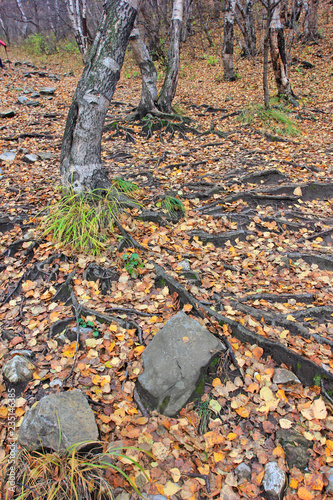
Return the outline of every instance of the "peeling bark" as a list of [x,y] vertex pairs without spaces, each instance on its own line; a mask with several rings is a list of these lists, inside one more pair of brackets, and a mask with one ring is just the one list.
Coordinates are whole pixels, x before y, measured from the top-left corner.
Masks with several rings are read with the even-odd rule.
[[110,187],[110,183],[101,163],[101,140],[104,121],[107,111],[118,81],[129,37],[132,30],[137,10],[137,2],[133,0],[131,2],[123,0],[108,0],[104,5],[104,11],[102,21],[99,27],[82,76],[78,84],[68,115],[62,143],[60,167],[62,185],[70,187],[77,192],[89,191],[94,189]]
[[244,48],[246,57],[255,57],[257,53],[256,46],[256,36],[254,27],[253,10],[253,0],[246,0],[246,5],[245,10],[240,2],[236,1],[237,8],[241,15],[243,23],[239,21],[236,10],[236,20],[239,27],[242,32],[244,39],[245,46]]
[[236,80],[236,76],[233,63],[233,54],[234,32],[234,26],[235,14],[236,0],[227,0],[226,4],[226,8],[224,22],[224,31],[223,44],[222,55],[224,71],[224,78],[228,81],[232,81]]

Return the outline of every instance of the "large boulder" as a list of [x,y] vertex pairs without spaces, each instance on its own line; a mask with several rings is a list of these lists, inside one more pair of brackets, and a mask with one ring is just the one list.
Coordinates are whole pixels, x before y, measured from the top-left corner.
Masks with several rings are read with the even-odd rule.
[[213,335],[196,321],[183,312],[179,312],[165,324],[163,328],[157,333],[142,355],[144,366],[143,373],[138,377],[137,390],[144,404],[151,410],[155,409],[167,416],[175,416],[194,394],[204,373],[219,352],[225,350],[225,346]]
[[87,400],[79,389],[45,396],[40,401],[27,411],[19,431],[18,438],[19,443],[30,451],[35,450],[49,448],[55,451],[64,451],[70,446],[87,441],[96,441],[98,438],[98,430],[93,412],[89,406]]

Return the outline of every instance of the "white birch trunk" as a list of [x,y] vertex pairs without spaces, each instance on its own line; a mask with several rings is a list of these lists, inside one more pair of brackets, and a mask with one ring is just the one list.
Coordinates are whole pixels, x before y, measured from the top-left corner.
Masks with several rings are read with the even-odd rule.
[[236,78],[233,61],[234,30],[235,12],[236,0],[226,0],[226,8],[224,20],[224,32],[223,43],[222,56],[224,71],[224,78],[228,81],[234,81]]
[[273,68],[276,83],[278,92],[278,95],[293,96],[288,75],[288,69],[285,48],[284,32],[280,17],[280,3],[274,9],[272,13],[272,17],[270,25],[270,49]]
[[16,0],[18,7],[19,10],[22,17],[23,23],[23,29],[22,31],[24,39],[27,35],[28,25],[28,20],[24,11],[23,6],[21,0]]
[[130,118],[131,119],[141,118],[152,112],[156,112],[157,110],[155,104],[157,97],[157,74],[155,66],[151,58],[148,50],[142,39],[139,29],[135,26],[130,36],[130,43],[136,63],[139,66],[142,80],[142,89],[140,102],[135,112]]
[[98,29],[82,76],[78,84],[68,115],[62,145],[60,163],[60,171],[62,184],[78,192],[88,191],[110,187],[110,182],[101,162],[101,141],[104,122],[107,111],[119,78],[129,37],[132,30],[137,11],[137,0],[107,0],[104,6],[104,11],[102,21]]
[[160,111],[168,113],[172,113],[172,108],[171,104],[175,96],[177,87],[180,63],[180,48],[182,27],[183,11],[183,0],[173,0],[173,10],[171,26],[171,36],[168,54],[168,64],[164,81],[161,91],[157,101],[157,106]]

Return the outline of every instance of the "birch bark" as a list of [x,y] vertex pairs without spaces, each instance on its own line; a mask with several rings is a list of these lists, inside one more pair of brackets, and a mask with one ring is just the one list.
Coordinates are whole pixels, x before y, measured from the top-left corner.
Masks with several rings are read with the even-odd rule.
[[107,0],[104,6],[103,18],[90,51],[84,71],[76,89],[68,115],[62,143],[60,162],[60,172],[62,184],[78,192],[88,191],[110,187],[110,182],[101,160],[101,139],[104,122],[107,111],[119,78],[129,37],[132,30],[137,11],[138,0]]
[[227,0],[225,5],[224,30],[222,56],[224,71],[224,78],[228,81],[234,81],[236,78],[233,61],[233,52],[234,34],[234,30],[235,12],[236,0]]

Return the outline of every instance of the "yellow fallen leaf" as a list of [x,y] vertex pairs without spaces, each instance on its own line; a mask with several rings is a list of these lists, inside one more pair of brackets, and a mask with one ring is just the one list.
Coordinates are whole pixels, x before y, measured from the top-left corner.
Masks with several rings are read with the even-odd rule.
[[171,468],[170,471],[172,478],[172,480],[176,483],[178,482],[181,476],[180,470],[177,468]]
[[293,192],[294,195],[298,196],[302,196],[302,190],[299,186],[295,188]]
[[164,486],[164,495],[168,497],[169,497],[176,494],[181,488],[181,487],[170,481],[168,481]]
[[304,487],[300,487],[297,492],[298,493],[298,497],[302,500],[312,500],[314,497],[310,491],[309,491]]
[[76,341],[75,341],[70,344],[66,346],[65,347],[62,353],[63,356],[69,358],[73,358],[75,354],[76,348]]
[[189,338],[186,336],[185,336],[182,338],[183,342],[184,343],[185,343],[189,342]]
[[240,407],[235,410],[237,414],[243,418],[248,418],[249,414],[249,413],[248,409],[244,407]]
[[282,418],[279,421],[280,427],[283,429],[290,429],[293,425],[293,424],[290,420]]
[[233,440],[237,439],[237,434],[236,434],[232,432],[230,432],[227,437],[227,438],[229,441],[233,441]]

